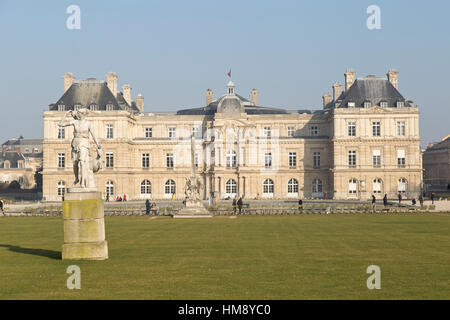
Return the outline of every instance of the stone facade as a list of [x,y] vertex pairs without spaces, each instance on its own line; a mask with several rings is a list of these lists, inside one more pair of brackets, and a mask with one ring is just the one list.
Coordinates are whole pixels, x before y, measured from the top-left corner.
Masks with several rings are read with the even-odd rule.
[[450,134],[441,140],[441,142],[429,145],[423,154],[424,179],[424,183],[428,186],[438,190],[447,190],[450,183]]
[[[334,97],[326,93],[322,110],[288,110],[262,107],[258,105],[256,88],[250,95],[250,101],[235,93],[234,84],[230,81],[225,94],[214,101],[211,89],[206,94],[207,106],[173,112],[143,113],[143,96],[138,96],[142,103],[128,102],[128,96],[117,91],[118,103],[98,98],[97,106],[88,117],[103,149],[104,169],[95,175],[96,183],[104,198],[108,192],[112,198],[126,194],[128,200],[149,199],[185,199],[185,178],[190,176],[190,137],[194,132],[198,165],[197,172],[203,183],[202,198],[207,199],[213,196],[219,199],[240,196],[248,199],[261,198],[288,199],[307,198],[368,199],[375,190],[378,199],[386,194],[393,199],[400,190],[407,197],[417,197],[422,187],[422,172],[419,143],[418,109],[409,100],[405,100],[387,79],[369,77],[355,80],[354,73],[346,74],[346,91],[341,92],[342,85],[334,85]],[[58,123],[66,111],[75,107],[72,97],[81,95],[67,88],[65,95],[44,114],[44,150],[43,192],[44,200],[53,201],[60,200],[65,188],[70,186],[74,179],[70,156],[72,129],[68,127],[62,136]],[[378,99],[378,93],[366,91],[375,84],[388,96],[384,99]],[[109,76],[107,88],[116,86],[117,78]],[[81,90],[87,83],[73,82]],[[102,103],[116,106],[109,110]],[[81,94],[85,102],[90,100]],[[64,100],[73,102],[63,105]],[[371,100],[370,107],[365,100]]]

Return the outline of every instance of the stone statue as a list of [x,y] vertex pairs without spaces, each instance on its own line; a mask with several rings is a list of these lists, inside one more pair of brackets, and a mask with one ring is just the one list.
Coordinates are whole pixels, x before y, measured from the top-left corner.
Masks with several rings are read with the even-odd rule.
[[[72,150],[73,168],[75,177],[75,181],[71,187],[75,187],[79,182],[79,188],[86,188],[95,189],[94,173],[99,171],[102,167],[102,163],[101,158],[102,154],[102,150],[92,130],[91,123],[85,118],[89,112],[87,109],[83,108],[76,111],[68,111],[58,125],[65,127],[68,126],[73,126],[74,130],[74,136],[71,144]],[[90,150],[89,133],[90,133],[97,147],[97,157],[94,159],[90,159]],[[73,119],[65,119],[70,114]]]

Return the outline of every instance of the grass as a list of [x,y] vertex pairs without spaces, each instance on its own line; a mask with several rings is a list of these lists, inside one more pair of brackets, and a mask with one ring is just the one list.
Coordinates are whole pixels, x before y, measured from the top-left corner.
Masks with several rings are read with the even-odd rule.
[[[63,236],[62,217],[0,217],[0,299],[450,299],[450,214],[422,214],[376,215],[348,214],[344,215],[244,216],[233,219],[222,217],[198,220],[142,217],[105,217],[110,259],[105,261],[61,261],[60,254]],[[81,290],[68,290],[66,268],[74,263],[81,268]],[[381,290],[368,290],[366,285],[368,265],[378,265],[381,269]]]

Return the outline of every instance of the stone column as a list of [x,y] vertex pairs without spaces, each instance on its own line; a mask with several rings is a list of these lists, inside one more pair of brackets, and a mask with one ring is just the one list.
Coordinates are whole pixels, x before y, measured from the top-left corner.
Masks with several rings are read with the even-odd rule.
[[73,188],[77,191],[71,191],[69,187],[62,206],[63,210],[64,228],[64,243],[62,249],[62,260],[103,260],[108,259],[108,251],[107,242],[105,238],[104,213],[104,204],[99,191],[83,190],[83,188]]

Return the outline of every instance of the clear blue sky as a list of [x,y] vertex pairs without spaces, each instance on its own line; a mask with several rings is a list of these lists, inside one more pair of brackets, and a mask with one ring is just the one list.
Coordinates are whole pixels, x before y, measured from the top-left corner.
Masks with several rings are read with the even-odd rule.
[[[390,67],[399,70],[399,92],[419,105],[422,145],[449,134],[450,106],[448,102],[450,65],[450,4],[449,0],[419,1],[398,0],[394,1],[357,0],[335,1],[265,1],[261,0],[195,1],[115,1],[111,0],[67,1],[40,1],[0,0],[0,142],[21,134],[28,138],[42,137],[42,113],[63,94],[63,74],[70,71],[79,79],[90,77],[104,79],[107,72],[114,71],[119,75],[119,89],[125,83],[133,87],[132,98],[140,92],[145,96],[145,111],[164,111],[204,105],[206,88],[212,88],[216,97],[225,93],[226,74],[231,66],[237,92],[248,97],[252,88],[258,88],[260,105],[302,109],[320,109],[322,93],[331,92],[332,82],[343,81],[343,74],[348,67],[354,69],[359,77],[371,74],[384,77]],[[366,26],[366,7],[376,3],[381,9],[381,30],[368,30]],[[71,3],[81,7],[81,30],[66,29],[67,8]]]

